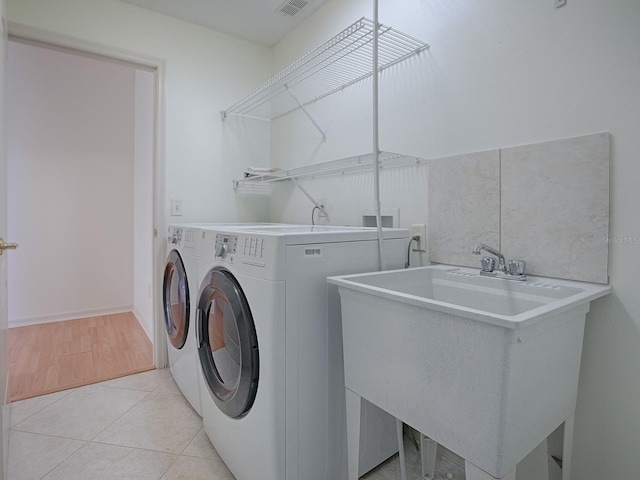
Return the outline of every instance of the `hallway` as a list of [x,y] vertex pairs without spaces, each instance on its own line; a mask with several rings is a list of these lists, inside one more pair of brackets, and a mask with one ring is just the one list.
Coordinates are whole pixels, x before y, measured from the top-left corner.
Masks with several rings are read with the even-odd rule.
[[15,401],[90,384],[154,369],[152,344],[132,312],[12,328],[8,333],[10,383],[9,392],[11,401]]

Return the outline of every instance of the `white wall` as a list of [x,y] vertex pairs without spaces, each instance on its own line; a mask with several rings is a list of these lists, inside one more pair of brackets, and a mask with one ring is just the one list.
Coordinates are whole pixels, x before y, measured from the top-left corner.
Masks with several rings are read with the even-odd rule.
[[[74,45],[87,43],[87,48],[138,58],[151,59],[149,63],[160,66],[162,77],[160,132],[164,139],[157,147],[155,198],[163,198],[155,207],[155,227],[159,235],[154,244],[154,271],[162,272],[165,256],[165,226],[168,222],[265,221],[268,214],[268,201],[245,195],[235,195],[230,179],[240,177],[247,164],[268,165],[268,124],[249,129],[250,122],[222,122],[220,112],[270,76],[271,50],[197,26],[114,0],[7,0],[7,16],[11,26],[23,31],[20,25],[62,38],[69,37]],[[155,329],[156,365],[166,367],[166,354],[162,332]],[[155,274],[155,324],[160,326],[161,306],[161,282]],[[184,217],[169,217],[170,198],[183,199]]]
[[[390,0],[381,0],[380,20],[433,44],[428,52],[383,74],[382,93],[381,148],[431,158],[608,131],[612,133],[612,214],[610,238],[622,240],[611,245],[610,270],[614,294],[593,304],[587,323],[576,423],[573,479],[587,480],[605,478],[635,478],[640,470],[640,415],[636,415],[640,397],[640,303],[635,276],[640,267],[640,217],[634,212],[640,200],[637,186],[640,179],[640,94],[640,59],[635,48],[640,44],[640,3],[634,0],[568,2],[564,8],[554,9],[550,2],[511,2],[504,0],[403,1],[401,10]],[[231,205],[230,178],[238,177],[245,165],[266,162],[265,148],[271,150],[274,167],[341,157],[371,150],[367,81],[346,91],[353,103],[337,95],[317,106],[330,140],[322,145],[312,127],[295,115],[272,124],[271,148],[267,133],[249,122],[220,123],[219,112],[268,76],[270,50],[114,1],[84,0],[8,0],[9,20],[167,59],[166,206],[171,198],[184,199],[185,221],[230,221],[253,211],[252,198]],[[332,0],[274,49],[274,73],[363,15],[371,17],[370,0]],[[422,180],[414,180],[409,171],[383,186],[382,206],[408,205],[401,210],[401,224],[423,223],[426,218],[426,194]],[[329,191],[321,187],[312,193],[325,194],[339,224],[358,206],[372,201],[367,180],[348,180],[358,186],[351,192],[335,178]],[[272,194],[272,220],[308,222],[311,208],[307,200],[285,185]],[[229,151],[238,162],[227,161]]]
[[[434,158],[601,132],[611,132],[611,212],[609,269],[614,294],[593,304],[586,327],[575,430],[573,479],[586,480],[605,478],[637,478],[640,468],[640,414],[640,298],[636,273],[640,268],[640,219],[638,215],[640,170],[640,100],[640,57],[636,51],[640,41],[640,1],[630,0],[567,2],[566,6],[556,10],[550,2],[512,2],[505,0],[402,1],[402,8],[390,0],[380,0],[380,21],[430,43],[430,50],[383,73],[381,85],[381,149]],[[365,92],[370,85],[365,82],[312,106],[320,124],[327,130],[328,142],[322,145],[314,128],[297,113],[272,123],[272,165],[287,166],[343,157],[371,149],[370,116]],[[372,18],[371,0],[332,0],[274,48],[275,72],[364,15]],[[358,204],[373,200],[372,186],[346,177],[312,182],[310,190],[319,197],[325,196],[340,223],[353,216]],[[389,206],[417,203],[412,209],[401,209],[401,224],[423,223],[427,208],[421,180],[414,182],[410,171],[382,184],[382,205]],[[272,214],[282,221],[307,221],[311,207],[292,187],[281,186],[272,197]]]
[[154,72],[139,69],[135,71],[134,146],[134,200],[133,223],[133,247],[134,253],[133,276],[133,310],[138,320],[149,337],[153,341],[153,263],[153,185],[154,105],[154,94],[155,76]]
[[21,246],[12,259],[9,270],[9,321],[12,326],[130,310],[133,304],[133,251],[134,69],[128,66],[55,50],[9,41],[7,118],[8,150],[8,232]]
[[[230,129],[221,120],[220,112],[269,77],[271,54],[269,49],[197,26],[114,0],[9,0],[7,4],[7,14],[10,21],[35,27],[123,50],[166,60],[165,105],[166,125],[165,160],[166,196],[164,208],[167,222],[259,220],[243,202],[236,207],[231,179],[239,177],[248,163],[266,164],[268,160],[267,126],[258,134],[243,127]],[[183,199],[184,217],[168,217],[170,198]]]

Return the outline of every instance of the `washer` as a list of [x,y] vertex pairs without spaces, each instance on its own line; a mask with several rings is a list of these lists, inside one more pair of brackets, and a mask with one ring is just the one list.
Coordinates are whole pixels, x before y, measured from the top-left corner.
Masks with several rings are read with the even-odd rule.
[[[370,228],[316,226],[266,226],[246,229],[210,229],[203,232],[199,270],[202,278],[198,295],[196,324],[198,351],[201,368],[201,398],[205,431],[216,449],[237,480],[340,480],[347,479],[344,382],[341,327],[337,289],[327,285],[326,276],[377,270],[377,231]],[[397,452],[394,418],[368,403],[361,429],[363,451],[360,457],[361,475]],[[388,268],[402,268],[410,233],[406,229],[384,229],[385,258]]]
[[197,297],[199,280],[198,271],[198,261],[200,254],[200,241],[203,229],[214,228],[232,228],[237,229],[255,227],[273,224],[250,223],[216,224],[212,223],[187,223],[168,226],[167,241],[167,258],[163,280],[163,308],[168,347],[169,366],[177,385],[194,410],[201,416],[199,365],[194,327],[196,308],[194,302]]

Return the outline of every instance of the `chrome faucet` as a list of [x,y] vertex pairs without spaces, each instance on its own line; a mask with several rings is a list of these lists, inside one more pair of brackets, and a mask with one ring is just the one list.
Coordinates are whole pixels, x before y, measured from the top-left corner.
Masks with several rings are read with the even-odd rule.
[[[495,261],[491,262],[487,261],[485,262],[486,257],[483,258],[483,271],[485,271],[484,264],[491,265],[491,269],[487,271],[492,271],[496,269],[503,272],[506,272],[506,261],[504,256],[501,252],[494,248],[482,243],[478,243],[475,247],[473,251],[474,255],[480,255],[482,250],[485,250],[498,258],[498,264],[495,268]],[[489,258],[488,260],[494,260]]]
[[524,273],[525,271],[526,261],[516,259],[506,262],[504,255],[501,252],[494,248],[482,243],[478,243],[473,250],[473,254],[480,255],[483,249],[484,250],[498,258],[498,263],[496,267],[495,258],[489,257],[483,257],[481,261],[481,268],[480,275],[487,276],[497,276],[496,270],[504,273],[506,278],[524,281],[527,277]]

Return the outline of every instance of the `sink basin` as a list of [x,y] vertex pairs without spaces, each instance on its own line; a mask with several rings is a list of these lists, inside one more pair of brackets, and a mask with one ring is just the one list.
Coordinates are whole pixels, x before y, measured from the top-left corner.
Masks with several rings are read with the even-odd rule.
[[591,301],[610,293],[611,286],[530,276],[526,282],[480,276],[477,269],[438,265],[411,269],[331,277],[327,281],[338,288],[341,300],[346,388],[402,420],[491,475],[500,478],[513,471],[518,462],[574,413],[576,400],[585,318]]
[[344,287],[401,302],[510,328],[522,328],[581,304],[585,304],[610,292],[610,286],[604,285],[535,277],[529,277],[527,282],[481,276],[473,269],[438,265],[419,268],[333,277],[329,282]]

